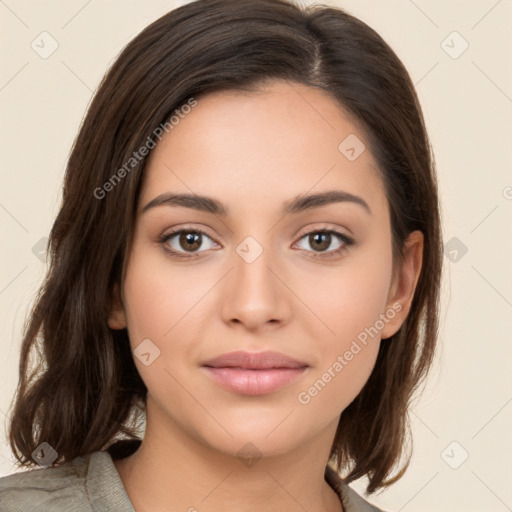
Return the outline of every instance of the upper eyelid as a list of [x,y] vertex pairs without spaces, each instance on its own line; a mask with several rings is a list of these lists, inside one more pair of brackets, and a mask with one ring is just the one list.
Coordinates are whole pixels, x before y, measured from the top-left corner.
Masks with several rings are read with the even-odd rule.
[[201,228],[197,228],[190,226],[186,226],[178,228],[172,230],[164,234],[159,238],[164,239],[168,239],[179,234],[183,232],[198,232],[207,236],[211,239],[216,243],[218,243],[215,237],[209,234],[205,229]]

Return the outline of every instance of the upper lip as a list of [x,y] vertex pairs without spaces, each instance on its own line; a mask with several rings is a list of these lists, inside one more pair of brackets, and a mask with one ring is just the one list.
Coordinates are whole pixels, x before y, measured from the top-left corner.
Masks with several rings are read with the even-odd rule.
[[261,369],[284,368],[301,368],[309,366],[305,363],[294,359],[279,352],[269,351],[255,353],[243,351],[235,351],[218,356],[203,363],[203,366],[218,368],[224,368],[228,367],[246,369]]

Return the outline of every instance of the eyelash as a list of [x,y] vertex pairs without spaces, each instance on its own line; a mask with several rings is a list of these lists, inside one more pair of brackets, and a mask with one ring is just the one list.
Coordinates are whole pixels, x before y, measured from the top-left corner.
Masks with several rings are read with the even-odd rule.
[[[352,238],[344,234],[332,229],[315,229],[304,234],[300,237],[299,241],[313,234],[332,234],[339,238],[343,243],[343,245],[337,249],[323,252],[317,252],[309,257],[316,258],[320,258],[324,259],[334,257],[340,254],[355,244],[355,240]],[[198,253],[191,253],[187,254],[170,248],[168,242],[177,235],[184,233],[192,233],[204,235],[217,243],[214,239],[202,230],[194,228],[181,228],[165,234],[159,238],[158,243],[161,244],[164,249],[174,257],[186,259],[194,259],[198,257]]]

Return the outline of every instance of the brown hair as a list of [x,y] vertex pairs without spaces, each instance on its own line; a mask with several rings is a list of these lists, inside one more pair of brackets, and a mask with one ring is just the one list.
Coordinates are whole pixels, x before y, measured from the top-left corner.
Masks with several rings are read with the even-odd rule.
[[[148,26],[125,47],[99,86],[74,143],[66,170],[61,207],[50,234],[48,273],[24,329],[17,389],[9,432],[9,442],[18,461],[24,465],[35,465],[30,454],[44,440],[58,452],[57,464],[108,447],[116,437],[139,438],[130,413],[144,407],[147,390],[134,365],[126,329],[118,331],[109,328],[106,321],[113,302],[113,287],[122,282],[125,260],[131,245],[135,215],[146,157],[137,162],[102,200],[95,192],[147,141],[155,139],[154,132],[180,105],[214,91],[226,90],[253,91],[265,81],[279,79],[316,87],[328,93],[364,130],[372,153],[378,163],[390,207],[394,261],[400,262],[401,249],[409,233],[417,229],[424,233],[423,265],[409,315],[398,332],[381,345],[374,371],[357,397],[342,413],[330,455],[339,472],[347,470],[346,483],[365,475],[369,478],[368,493],[389,485],[403,476],[411,457],[395,476],[386,480],[402,457],[409,433],[407,409],[415,390],[424,379],[432,363],[438,332],[438,309],[442,259],[442,241],[434,161],[419,104],[411,79],[398,57],[374,30],[341,9],[317,5],[300,7],[286,0],[198,0],[176,8]],[[30,369],[29,356],[32,349],[39,350],[34,369]]]

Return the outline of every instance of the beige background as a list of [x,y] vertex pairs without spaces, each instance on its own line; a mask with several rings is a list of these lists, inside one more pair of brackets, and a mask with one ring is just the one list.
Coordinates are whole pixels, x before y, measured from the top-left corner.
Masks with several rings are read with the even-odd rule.
[[[378,31],[402,59],[417,87],[436,155],[443,206],[444,241],[449,242],[443,296],[442,351],[425,391],[413,407],[411,415],[415,452],[407,475],[387,491],[371,497],[371,501],[392,511],[475,511],[498,512],[512,510],[512,442],[510,434],[512,420],[511,349],[512,288],[510,223],[512,206],[512,63],[512,2],[508,0],[438,1],[416,0],[377,1],[345,0],[323,2],[345,8]],[[12,457],[4,441],[8,409],[17,381],[17,368],[23,320],[46,267],[38,256],[56,214],[66,160],[88,102],[106,69],[125,44],[152,21],[174,7],[188,2],[70,0],[55,2],[0,0],[1,66],[0,72],[1,152],[0,224],[2,236],[0,276],[1,352],[0,435],[0,476],[13,472]],[[59,43],[56,51],[44,60],[30,45],[45,30]],[[360,480],[352,485],[360,492],[365,481]]]

